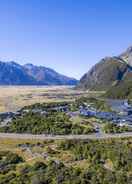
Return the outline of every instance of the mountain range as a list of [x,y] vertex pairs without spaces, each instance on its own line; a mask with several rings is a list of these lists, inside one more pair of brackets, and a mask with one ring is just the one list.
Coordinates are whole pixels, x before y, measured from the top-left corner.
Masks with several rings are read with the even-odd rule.
[[81,79],[78,85],[77,86],[78,89],[93,90],[105,90],[106,92],[106,96],[110,98],[125,98],[132,97],[132,47],[129,47],[126,51],[121,54],[117,56],[111,57],[106,57],[104,58],[91,68]]
[[58,73],[54,70],[43,66],[36,66],[32,64],[29,64],[21,65],[13,61],[9,62],[4,62],[0,61],[0,85],[76,85],[78,81],[76,79],[68,77],[64,75]]
[[77,80],[58,73],[54,70],[53,69],[42,66],[38,66],[28,63],[30,64],[21,65],[17,63],[12,61],[10,62],[4,62],[0,61],[0,85],[77,85],[75,89],[92,90],[98,90],[102,91],[102,90],[106,91],[105,96],[109,98],[132,98],[132,46],[131,46],[124,52],[119,55],[111,57],[106,57],[104,58],[95,65],[81,78],[79,82]]

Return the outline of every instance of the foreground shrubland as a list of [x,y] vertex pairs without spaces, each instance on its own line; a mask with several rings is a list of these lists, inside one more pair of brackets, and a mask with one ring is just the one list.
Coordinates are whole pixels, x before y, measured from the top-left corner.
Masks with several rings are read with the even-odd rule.
[[[52,144],[56,144],[56,153],[59,153],[58,157],[52,153],[53,157],[48,161],[44,159],[32,163],[28,163],[21,157],[14,153],[10,152],[0,152],[0,184],[114,184],[131,184],[132,178],[132,141],[129,137],[129,139],[113,139],[98,141],[92,141],[88,140],[84,141],[74,140],[64,141],[52,142]],[[73,155],[72,160],[68,162],[62,159],[61,155],[68,152]],[[82,168],[81,166],[82,162],[84,164]]]

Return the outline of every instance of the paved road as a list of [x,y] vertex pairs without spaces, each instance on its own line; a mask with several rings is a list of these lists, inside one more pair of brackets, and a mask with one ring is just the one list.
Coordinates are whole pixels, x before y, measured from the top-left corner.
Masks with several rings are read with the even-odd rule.
[[17,139],[25,139],[36,140],[34,139],[39,140],[64,140],[62,139],[66,140],[77,139],[83,140],[88,139],[102,139],[115,138],[119,138],[132,137],[132,132],[130,132],[128,133],[112,134],[98,134],[98,133],[86,135],[54,135],[56,136],[48,135],[39,135],[27,134],[23,134],[7,133],[0,133],[0,138],[4,138]]

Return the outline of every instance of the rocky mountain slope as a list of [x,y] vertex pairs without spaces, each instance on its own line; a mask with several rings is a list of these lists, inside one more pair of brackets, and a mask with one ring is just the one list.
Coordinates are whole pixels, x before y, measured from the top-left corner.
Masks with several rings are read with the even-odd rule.
[[118,83],[122,78],[127,69],[127,64],[123,62],[119,61],[119,59],[117,58],[108,57],[103,59],[98,63],[87,73],[82,77],[78,86],[80,88],[94,90],[105,90],[109,88],[109,87],[114,85]]
[[37,66],[30,64],[23,65],[23,66],[18,64],[14,62],[4,62],[0,61],[0,85],[75,85],[77,84],[77,80],[73,78],[68,77],[58,73],[52,69],[41,66]]
[[92,90],[105,90],[107,91],[106,95],[108,96],[106,97],[121,98],[125,98],[131,95],[132,93],[132,47],[129,47],[125,52],[117,57],[106,57],[94,66],[93,66],[91,70],[82,77],[78,85],[77,84],[77,88]]

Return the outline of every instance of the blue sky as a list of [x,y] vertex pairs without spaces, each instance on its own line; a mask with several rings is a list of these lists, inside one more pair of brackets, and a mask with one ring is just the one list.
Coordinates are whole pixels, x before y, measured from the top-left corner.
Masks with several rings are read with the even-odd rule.
[[13,60],[21,64],[27,63],[31,63],[39,65],[42,65],[53,68],[59,72],[79,79],[83,74],[89,70],[91,66],[98,62],[102,58],[106,56],[117,55],[124,51],[128,46],[132,45],[132,0],[0,0],[0,60],[7,61]]

